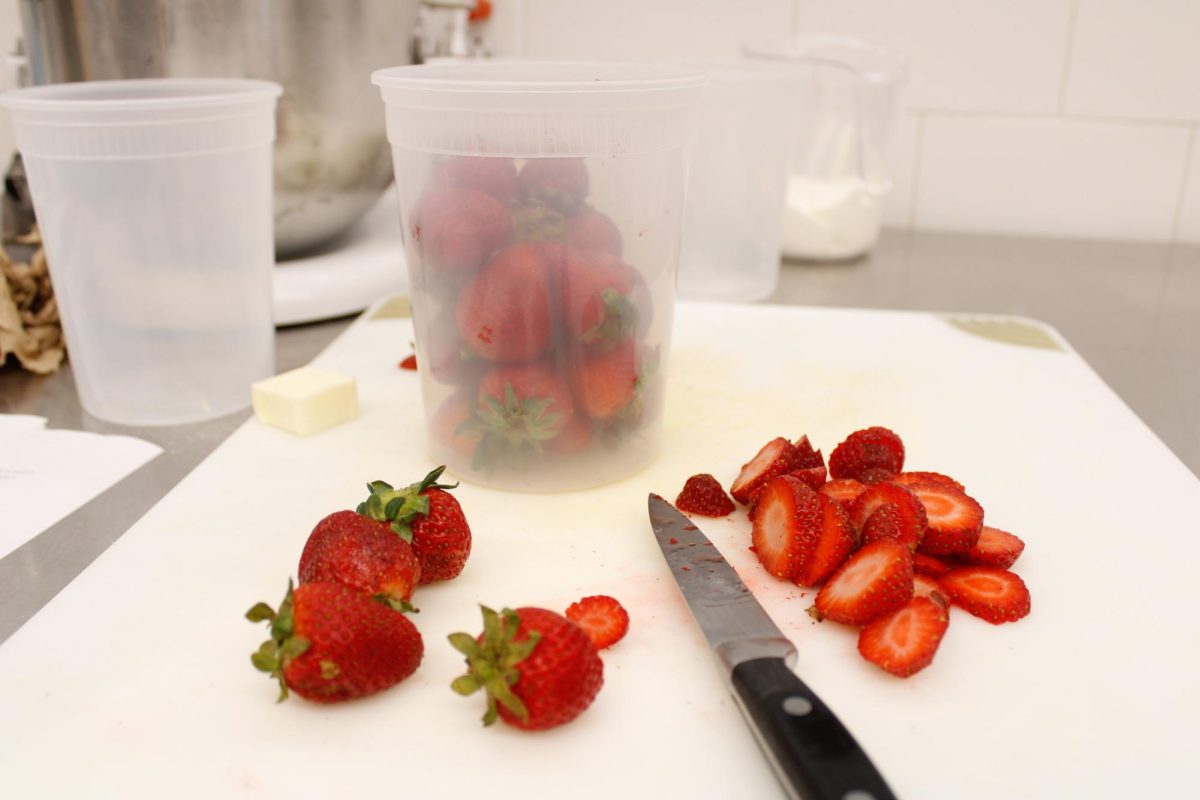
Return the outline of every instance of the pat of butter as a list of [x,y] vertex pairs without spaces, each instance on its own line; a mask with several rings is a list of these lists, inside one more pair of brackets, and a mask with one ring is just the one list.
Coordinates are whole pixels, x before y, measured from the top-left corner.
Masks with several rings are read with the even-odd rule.
[[355,379],[348,376],[309,367],[303,367],[251,384],[252,405],[257,417],[261,422],[304,437],[322,431],[358,416],[359,411]]

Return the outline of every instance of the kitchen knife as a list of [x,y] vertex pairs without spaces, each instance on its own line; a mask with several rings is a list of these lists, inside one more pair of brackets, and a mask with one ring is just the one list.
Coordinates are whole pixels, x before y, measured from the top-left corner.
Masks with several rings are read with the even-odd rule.
[[865,752],[833,713],[791,670],[797,652],[723,557],[698,527],[659,495],[649,495],[649,517],[658,543],[686,602],[722,666],[733,695],[781,783],[791,797],[806,800],[887,800],[895,797]]

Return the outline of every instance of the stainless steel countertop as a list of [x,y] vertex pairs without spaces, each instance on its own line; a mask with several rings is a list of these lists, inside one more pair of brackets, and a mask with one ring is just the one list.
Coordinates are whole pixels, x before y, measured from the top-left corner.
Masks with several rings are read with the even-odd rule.
[[[869,258],[838,264],[784,263],[778,289],[766,303],[1012,314],[1035,318],[1053,325],[1195,474],[1200,470],[1200,247],[1188,247],[950,234],[887,232]],[[0,370],[0,412],[46,416],[50,427],[134,435],[162,446],[164,453],[0,561],[0,643],[5,640],[109,546],[251,415],[248,411],[197,425],[133,429],[96,420],[80,410],[69,368],[49,377],[34,377],[10,365]],[[277,335],[277,367],[281,372],[306,363],[347,327],[350,318],[281,329]]]

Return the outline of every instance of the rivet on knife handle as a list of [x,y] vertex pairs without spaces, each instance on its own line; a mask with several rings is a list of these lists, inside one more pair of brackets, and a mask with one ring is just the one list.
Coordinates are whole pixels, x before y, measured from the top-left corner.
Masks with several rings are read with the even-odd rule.
[[732,677],[734,691],[777,775],[793,797],[809,800],[894,800],[894,795],[867,755],[845,727],[820,699],[779,658],[761,658],[743,662],[735,668]]

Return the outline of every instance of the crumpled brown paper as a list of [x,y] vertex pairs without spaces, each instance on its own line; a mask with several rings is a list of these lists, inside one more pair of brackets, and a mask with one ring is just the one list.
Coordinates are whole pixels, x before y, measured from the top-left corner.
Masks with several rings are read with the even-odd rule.
[[[25,369],[38,374],[47,374],[57,371],[65,356],[65,342],[43,248],[39,246],[28,263],[14,263],[0,247],[0,366],[5,365],[9,353],[14,354]],[[41,244],[36,229],[31,234],[16,240],[23,244]]]

